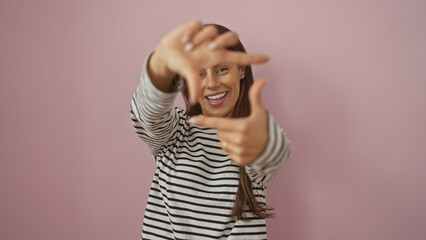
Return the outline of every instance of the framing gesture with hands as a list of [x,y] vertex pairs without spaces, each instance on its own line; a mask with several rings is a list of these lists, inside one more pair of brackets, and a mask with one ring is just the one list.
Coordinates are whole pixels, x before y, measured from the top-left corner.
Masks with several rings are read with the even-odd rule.
[[[219,63],[224,64],[236,64],[240,66],[267,62],[269,58],[265,55],[249,54],[242,52],[228,50],[227,48],[236,45],[239,41],[237,35],[233,32],[229,31],[219,35],[217,28],[212,25],[205,26],[199,21],[191,21],[176,28],[162,38],[151,59],[152,65],[161,66],[161,71],[163,78],[172,79],[176,73],[185,78],[187,84],[189,95],[189,99],[192,104],[199,102],[201,97],[200,88],[200,72],[204,69],[210,67]],[[224,116],[202,116],[192,119],[192,123],[211,128],[216,128],[223,148],[229,155],[231,159],[240,165],[245,165],[249,164],[257,158],[264,150],[268,140],[267,114],[261,102],[260,91],[266,81],[264,78],[252,84],[249,95],[251,113],[249,117],[234,119],[225,119]],[[164,90],[172,91],[173,89],[169,87],[163,87]],[[163,83],[168,81],[161,81],[159,84]]]

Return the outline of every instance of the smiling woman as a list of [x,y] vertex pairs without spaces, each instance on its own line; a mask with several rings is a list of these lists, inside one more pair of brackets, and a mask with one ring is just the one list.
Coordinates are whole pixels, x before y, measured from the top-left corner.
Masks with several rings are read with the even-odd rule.
[[[265,195],[266,183],[275,177],[284,161],[289,157],[291,150],[289,141],[285,133],[277,124],[261,103],[260,92],[266,80],[262,79],[254,83],[250,64],[266,62],[267,56],[247,54],[236,35],[221,25],[203,25],[198,21],[192,21],[176,28],[162,38],[155,51],[147,57],[144,69],[130,106],[131,116],[137,135],[146,142],[157,164],[146,208],[142,233],[142,239],[267,239],[265,218],[271,216],[266,205]],[[173,106],[173,102],[180,89],[187,104],[187,111]]]

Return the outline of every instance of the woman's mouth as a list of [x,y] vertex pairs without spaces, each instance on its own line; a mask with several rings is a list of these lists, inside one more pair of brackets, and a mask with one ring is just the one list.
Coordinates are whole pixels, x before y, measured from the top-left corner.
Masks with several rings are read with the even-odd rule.
[[225,101],[228,92],[223,92],[213,95],[205,96],[206,101],[211,105],[213,106],[217,106],[221,104]]

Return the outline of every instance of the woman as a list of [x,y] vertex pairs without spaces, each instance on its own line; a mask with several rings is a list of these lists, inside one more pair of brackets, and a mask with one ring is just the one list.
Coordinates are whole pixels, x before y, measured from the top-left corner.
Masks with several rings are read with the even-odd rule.
[[[156,162],[157,167],[152,184],[144,217],[142,235],[142,239],[267,239],[266,232],[265,218],[271,216],[265,202],[266,183],[276,175],[281,165],[291,155],[290,143],[285,133],[263,107],[260,98],[260,91],[267,80],[262,79],[254,83],[250,65],[267,61],[267,56],[246,54],[244,48],[235,33],[219,25],[203,25],[198,21],[192,21],[176,28],[162,38],[155,51],[148,56],[145,62],[144,69],[130,106],[131,115],[136,132],[147,144]],[[173,106],[174,99],[181,89],[188,107],[186,111]]]

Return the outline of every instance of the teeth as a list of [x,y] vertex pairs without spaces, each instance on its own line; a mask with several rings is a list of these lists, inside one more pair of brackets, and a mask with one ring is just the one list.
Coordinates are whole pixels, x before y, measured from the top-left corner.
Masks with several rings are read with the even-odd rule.
[[215,95],[209,96],[206,97],[210,100],[215,100],[221,98],[226,95],[227,92],[223,92],[223,93]]

